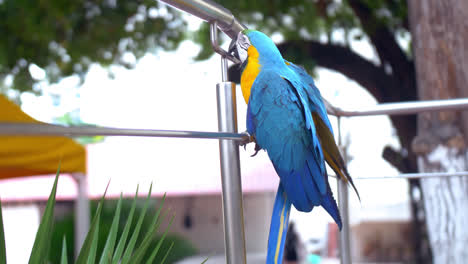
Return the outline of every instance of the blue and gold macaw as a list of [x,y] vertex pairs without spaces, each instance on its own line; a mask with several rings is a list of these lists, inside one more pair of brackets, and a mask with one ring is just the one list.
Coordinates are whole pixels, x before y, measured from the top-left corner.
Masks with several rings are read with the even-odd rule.
[[245,30],[240,32],[235,43],[236,55],[242,62],[241,86],[244,98],[248,105],[247,116],[247,130],[256,143],[256,151],[262,149],[266,150],[280,179],[279,185],[275,200],[270,228],[267,255],[267,264],[282,262],[284,245],[288,225],[291,203],[299,211],[310,212],[314,206],[323,206],[341,229],[342,223],[336,202],[333,197],[328,181],[325,165],[325,160],[329,165],[342,180],[350,183],[356,189],[348,172],[335,142],[332,129],[320,92],[316,87],[313,80],[304,69],[283,59],[279,51],[271,39],[261,32],[252,30]]

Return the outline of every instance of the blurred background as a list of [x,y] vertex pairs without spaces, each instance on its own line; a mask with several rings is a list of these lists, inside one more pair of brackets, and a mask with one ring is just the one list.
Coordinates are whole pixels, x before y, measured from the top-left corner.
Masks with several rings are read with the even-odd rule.
[[[217,131],[216,83],[221,81],[220,59],[209,46],[209,24],[157,1],[24,1],[2,0],[0,4],[0,70],[0,93],[20,107],[22,111],[38,121],[63,125],[90,125],[127,128],[207,131]],[[312,74],[323,97],[335,106],[345,109],[358,109],[379,103],[467,97],[468,54],[465,50],[468,30],[462,14],[468,7],[462,0],[450,0],[445,5],[434,0],[409,4],[404,0],[315,0],[309,1],[219,1],[249,28],[260,30],[272,37],[286,59],[302,65]],[[464,212],[468,211],[467,181],[463,176],[440,179],[358,179],[424,171],[466,171],[465,113],[442,112],[426,115],[384,116],[341,118],[341,133],[349,170],[361,195],[361,201],[350,191],[351,248],[353,261],[360,263],[463,263],[463,244],[468,238],[468,232],[463,227]],[[85,169],[62,174],[59,180],[53,242],[60,246],[63,234],[67,236],[69,256],[73,256],[75,245],[75,209],[79,192],[84,190],[91,201],[91,213],[110,180],[102,222],[110,224],[116,199],[123,193],[125,211],[138,185],[143,197],[153,182],[153,201],[155,206],[167,192],[166,207],[172,208],[176,215],[169,240],[176,243],[167,263],[199,263],[209,255],[209,263],[224,263],[224,241],[218,142],[214,140],[120,137],[87,137],[74,139],[83,152],[75,158],[83,160]],[[44,145],[33,151],[18,150],[4,136],[0,154],[5,169],[0,167],[0,196],[2,200],[8,263],[26,263],[43,210],[53,182],[52,175],[28,172],[28,155],[39,156],[54,152]],[[244,205],[246,244],[249,260],[264,262],[270,219],[278,178],[265,152],[253,157],[254,150],[251,144],[240,151]],[[338,229],[321,207],[306,214],[293,210],[291,217],[301,263],[338,263]],[[237,101],[239,131],[245,131],[246,106],[238,86]],[[19,152],[21,173],[13,174],[7,159]],[[239,66],[231,66],[230,79],[239,81]],[[60,155],[51,153],[56,169]],[[226,50],[230,40],[222,35],[223,46]],[[333,191],[336,195],[336,180],[330,177]],[[330,117],[337,135],[337,118]],[[53,264],[59,261],[59,255],[50,257]],[[0,112],[7,108],[0,104]]]

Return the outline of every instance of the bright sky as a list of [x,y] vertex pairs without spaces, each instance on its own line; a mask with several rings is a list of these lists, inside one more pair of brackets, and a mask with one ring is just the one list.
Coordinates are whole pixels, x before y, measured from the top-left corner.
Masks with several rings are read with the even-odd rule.
[[[133,70],[128,70],[118,67],[111,67],[115,78],[110,80],[107,70],[97,65],[92,66],[84,84],[78,88],[78,80],[74,77],[66,78],[58,84],[44,88],[44,95],[38,97],[31,94],[23,94],[21,98],[23,111],[40,120],[50,122],[53,118],[79,108],[81,119],[85,122],[102,126],[136,128],[145,128],[181,130],[217,131],[216,96],[215,85],[220,79],[220,60],[218,56],[214,56],[208,60],[196,63],[192,59],[200,48],[190,41],[184,41],[175,52],[165,52],[161,51],[156,54],[148,54],[141,59]],[[349,149],[352,159],[349,165],[349,171],[354,178],[365,176],[394,175],[398,173],[381,158],[382,149],[387,144],[399,146],[387,116],[346,118],[341,121],[345,140],[350,140]],[[356,109],[365,105],[372,105],[377,103],[367,92],[354,82],[340,74],[324,69],[319,69],[316,83],[325,98],[334,105],[347,109]],[[363,202],[358,201],[355,194],[350,190],[353,215],[359,218],[359,211],[367,207],[399,204],[408,200],[407,182],[403,180],[355,180]],[[372,48],[364,41],[354,41],[351,47],[368,58],[375,58]],[[238,114],[240,131],[245,131],[245,115],[246,107],[238,88]],[[306,226],[311,216],[294,212],[292,216],[299,224]],[[321,208],[314,210],[314,218],[326,222],[330,219]],[[321,232],[317,229],[310,229],[310,233]],[[336,125],[336,118],[331,118],[332,124]],[[191,18],[189,23],[199,23]],[[336,185],[335,181],[331,180],[331,184]],[[131,139],[118,138],[123,141]],[[336,126],[334,133],[338,134]]]

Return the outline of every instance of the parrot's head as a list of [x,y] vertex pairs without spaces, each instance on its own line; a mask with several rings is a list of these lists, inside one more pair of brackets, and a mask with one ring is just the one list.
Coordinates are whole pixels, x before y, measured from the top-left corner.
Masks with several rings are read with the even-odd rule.
[[246,29],[240,32],[239,33],[236,40],[231,44],[230,51],[234,52],[236,57],[240,60],[243,65],[246,62],[248,57],[253,56],[258,57],[259,61],[264,63],[260,64],[269,63],[280,62],[284,61],[279,51],[273,41],[267,36],[263,33],[259,31]]

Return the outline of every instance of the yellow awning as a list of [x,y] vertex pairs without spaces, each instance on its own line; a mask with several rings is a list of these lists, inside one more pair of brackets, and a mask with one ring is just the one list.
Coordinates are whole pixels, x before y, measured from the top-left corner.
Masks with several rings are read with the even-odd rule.
[[[86,173],[86,153],[85,148],[68,137],[50,136],[0,136],[0,179],[28,176],[50,174],[55,174],[58,167],[59,162],[61,162],[61,173],[68,173],[79,172]],[[10,101],[4,96],[0,94],[0,122],[42,123],[24,113],[17,105]]]

